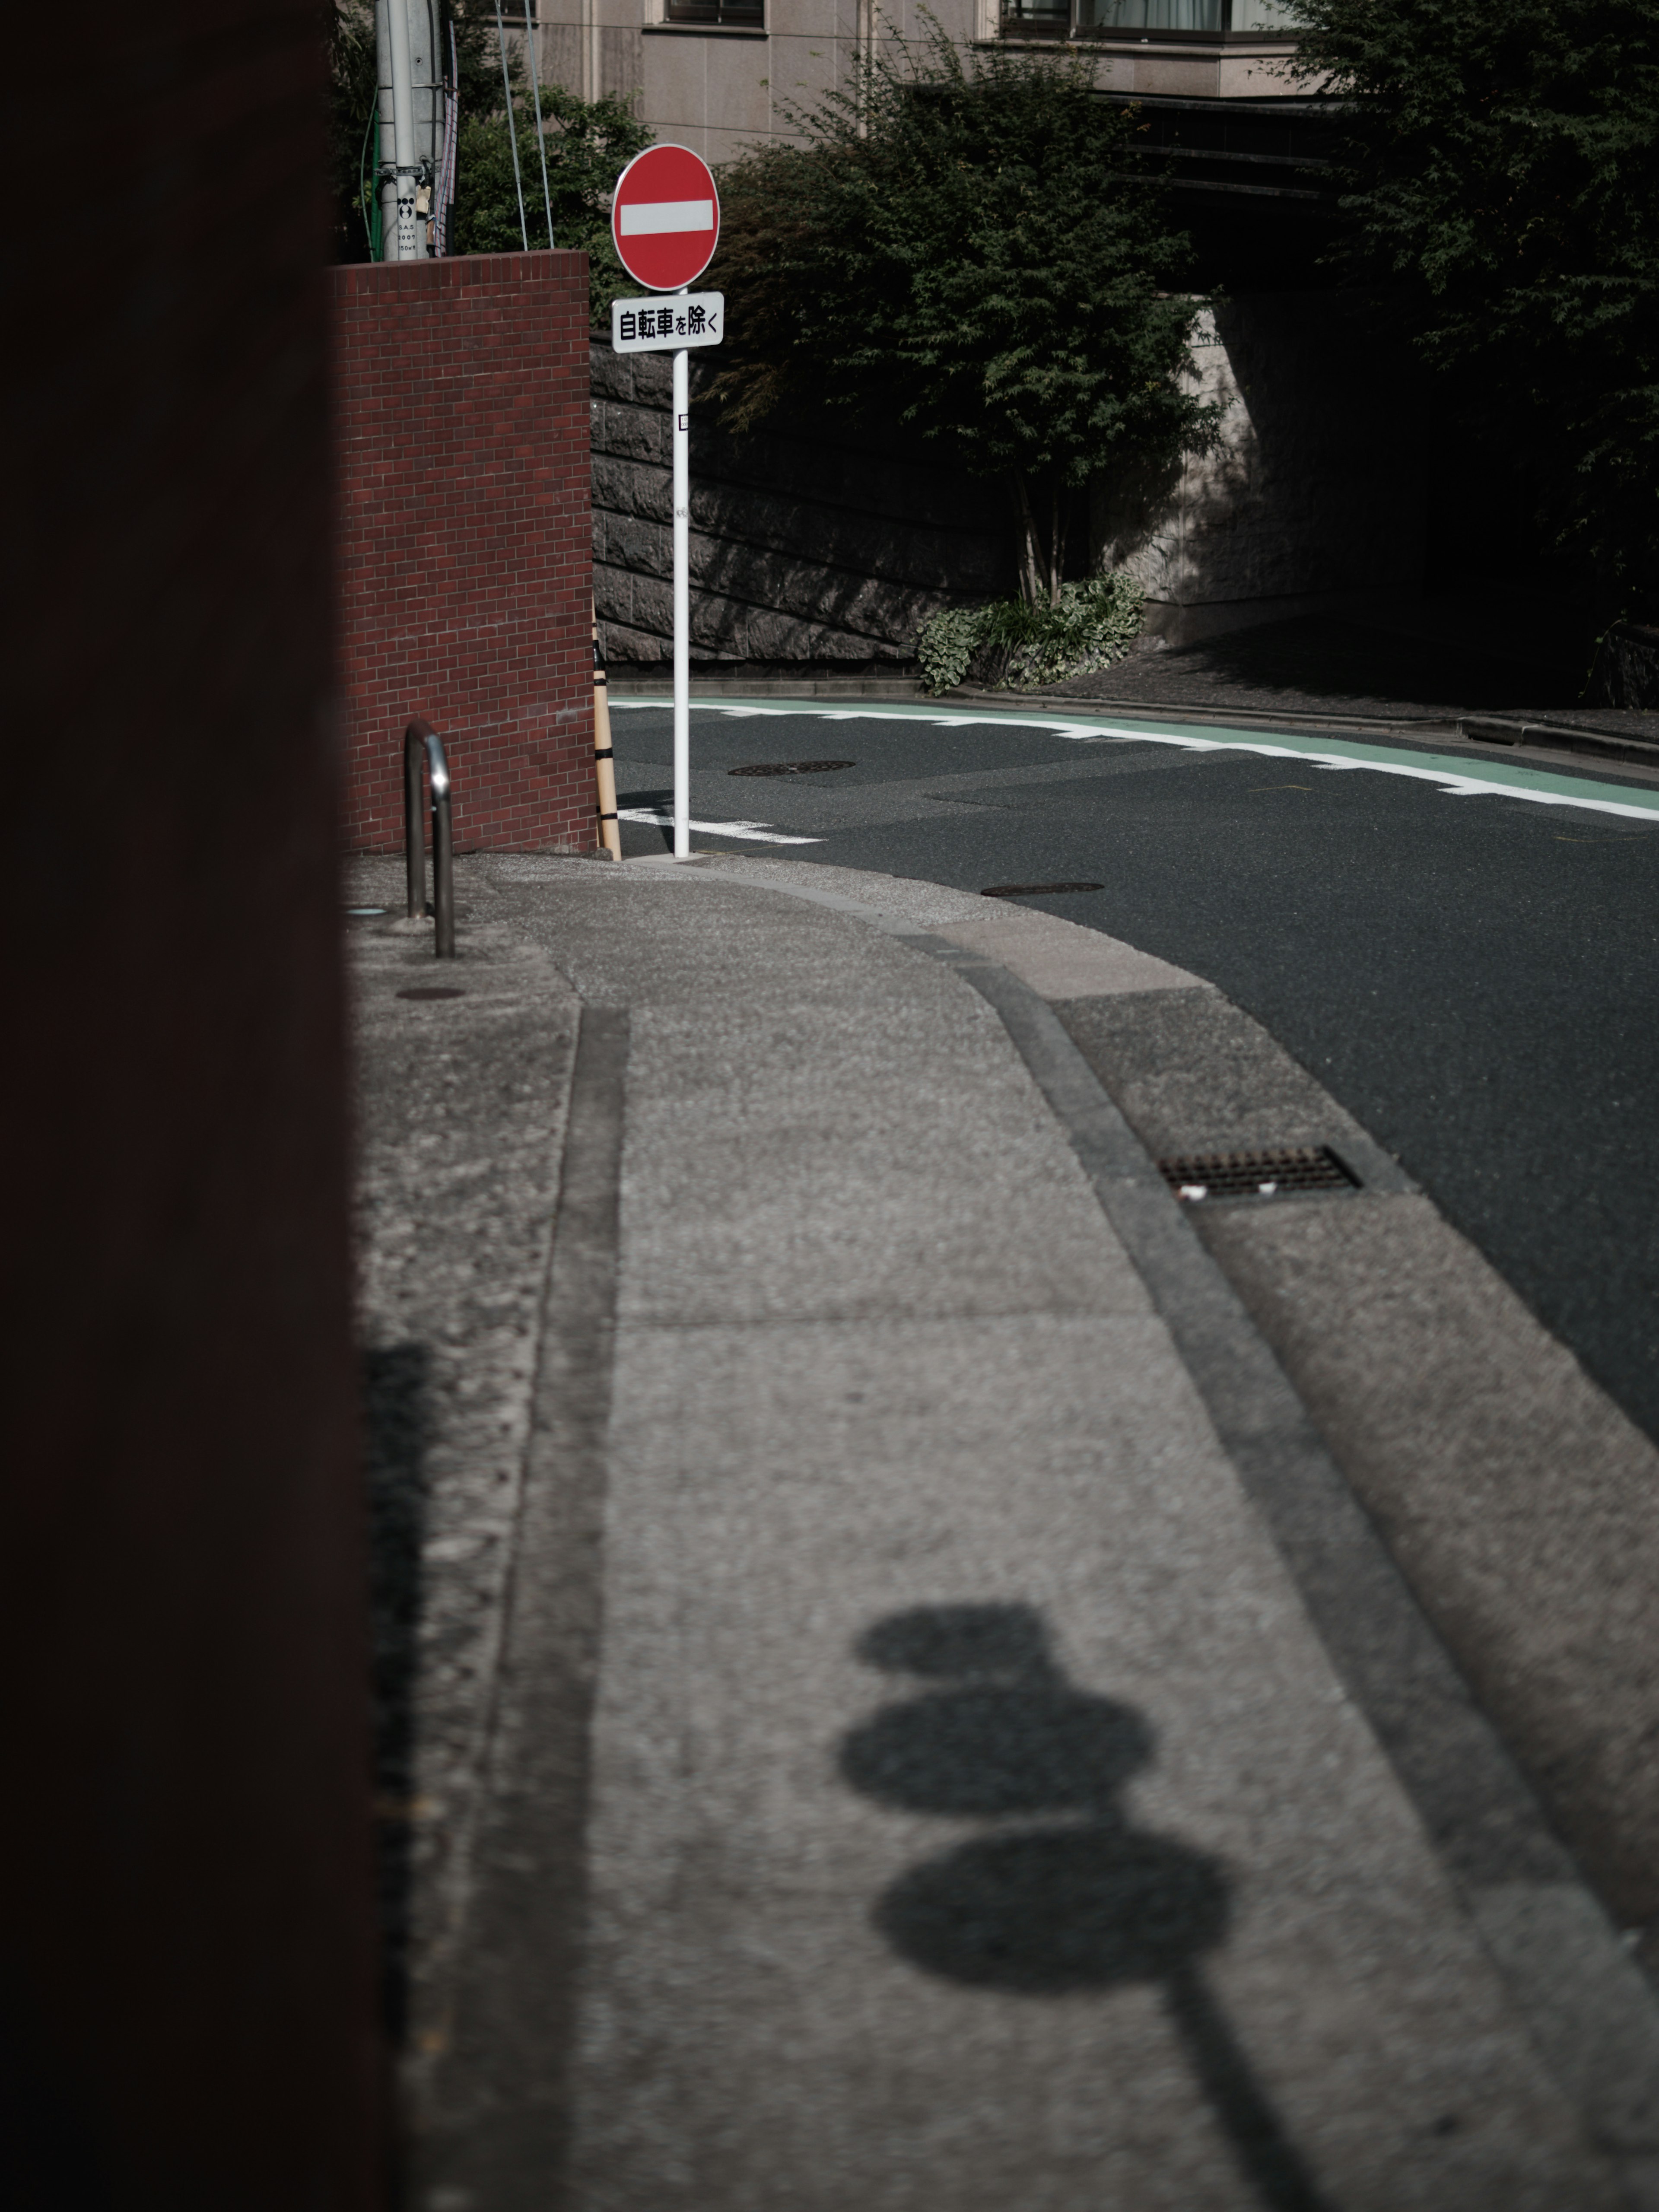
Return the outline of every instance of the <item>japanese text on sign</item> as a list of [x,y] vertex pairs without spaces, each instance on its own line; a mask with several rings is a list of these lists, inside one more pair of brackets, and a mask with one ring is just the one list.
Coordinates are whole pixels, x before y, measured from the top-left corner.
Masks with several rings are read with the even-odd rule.
[[659,337],[702,336],[708,328],[708,311],[701,306],[693,306],[678,313],[670,309],[623,310],[619,320],[619,335],[624,341],[635,338],[646,340]]
[[617,301],[612,302],[612,344],[615,350],[675,349],[720,343],[722,334],[725,300],[720,293],[702,293],[654,299]]

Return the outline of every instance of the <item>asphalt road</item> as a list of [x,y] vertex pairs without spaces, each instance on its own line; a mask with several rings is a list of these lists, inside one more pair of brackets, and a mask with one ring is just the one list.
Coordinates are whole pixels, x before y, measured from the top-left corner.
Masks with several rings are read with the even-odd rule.
[[[1523,797],[1510,764],[1469,769],[1487,782],[1458,793],[1397,764],[1434,758],[1433,748],[1297,735],[1285,758],[1262,753],[1267,733],[1195,732],[1213,749],[1193,750],[1158,737],[1067,736],[1054,726],[975,721],[950,727],[912,710],[759,711],[699,708],[692,720],[694,847],[780,853],[969,888],[1077,881],[1099,889],[1025,897],[1027,902],[1109,933],[1204,976],[1256,1018],[1392,1152],[1635,1421],[1659,1440],[1659,795],[1651,783],[1601,773],[1545,778]],[[638,817],[670,803],[671,724],[666,708],[615,702],[620,805]],[[805,761],[851,763],[806,775],[732,776],[734,768]],[[663,850],[660,827],[624,819],[625,852]]]

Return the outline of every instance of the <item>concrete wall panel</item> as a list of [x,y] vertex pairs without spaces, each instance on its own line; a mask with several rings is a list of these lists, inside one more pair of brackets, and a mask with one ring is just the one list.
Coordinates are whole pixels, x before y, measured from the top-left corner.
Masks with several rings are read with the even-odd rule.
[[[694,651],[712,660],[902,664],[909,661],[920,625],[941,606],[994,595],[1012,588],[1011,538],[998,486],[966,481],[915,441],[866,433],[833,417],[782,422],[758,435],[732,439],[693,408],[691,553]],[[595,589],[607,651],[614,663],[661,660],[672,653],[667,356],[617,357],[599,343],[593,347]]]

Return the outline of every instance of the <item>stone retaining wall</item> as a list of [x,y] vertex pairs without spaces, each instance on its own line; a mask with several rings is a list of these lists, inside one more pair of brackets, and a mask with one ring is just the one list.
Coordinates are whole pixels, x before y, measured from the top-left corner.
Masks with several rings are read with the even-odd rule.
[[[908,664],[920,625],[942,606],[1012,590],[1012,538],[999,487],[969,480],[926,457],[915,441],[859,432],[820,414],[739,439],[719,429],[694,400],[710,372],[694,359],[691,444],[692,653],[699,661],[850,666]],[[672,657],[669,355],[618,356],[599,343],[592,348],[594,584],[605,649],[613,665],[664,662]]]
[[1620,708],[1652,709],[1659,706],[1659,626],[1620,621],[1606,634],[1595,655],[1589,691],[1594,703]]
[[[1206,309],[1194,336],[1195,389],[1225,410],[1219,447],[1160,477],[1102,477],[1088,502],[1089,545],[1077,544],[1075,566],[1128,567],[1146,589],[1149,638],[1173,645],[1293,614],[1352,611],[1376,599],[1410,599],[1422,589],[1425,503],[1415,390],[1407,364],[1383,343],[1359,301],[1328,293],[1255,294]],[[738,440],[720,431],[694,403],[692,420],[692,652],[699,661],[877,670],[910,661],[919,627],[938,608],[1013,591],[1012,537],[1000,485],[968,478],[933,460],[918,439],[861,432],[821,414]],[[599,343],[592,354],[595,588],[606,648],[617,665],[658,663],[672,655],[668,356],[617,356]],[[694,359],[693,392],[712,372]]]
[[1158,477],[1103,476],[1093,489],[1091,539],[1094,565],[1129,568],[1147,592],[1146,631],[1176,646],[1254,623],[1309,613],[1352,611],[1376,599],[1412,599],[1422,590],[1426,510],[1416,384],[1408,362],[1386,339],[1360,299],[1328,291],[1244,295],[1205,309],[1194,332],[1194,392],[1223,408],[1219,444]]

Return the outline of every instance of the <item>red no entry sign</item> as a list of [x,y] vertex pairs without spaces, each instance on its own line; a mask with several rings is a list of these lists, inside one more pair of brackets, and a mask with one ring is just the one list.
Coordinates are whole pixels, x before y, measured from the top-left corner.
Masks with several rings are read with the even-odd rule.
[[656,291],[677,290],[695,282],[713,258],[719,234],[719,202],[713,176],[707,164],[691,150],[672,144],[653,146],[634,158],[619,177],[613,200],[612,228],[616,249],[626,270],[640,284]]

